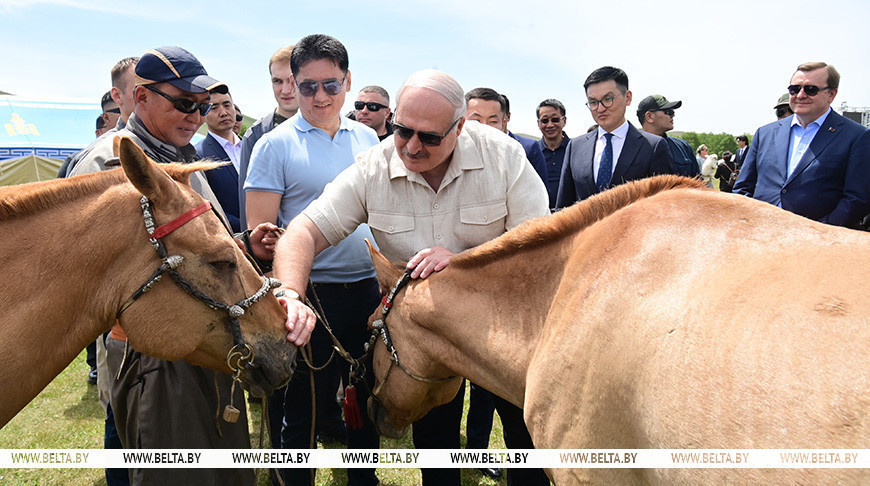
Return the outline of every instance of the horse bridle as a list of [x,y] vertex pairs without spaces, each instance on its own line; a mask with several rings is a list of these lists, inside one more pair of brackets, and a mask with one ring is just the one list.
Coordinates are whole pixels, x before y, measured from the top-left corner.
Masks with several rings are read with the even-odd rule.
[[267,295],[271,289],[279,287],[281,281],[260,275],[264,284],[253,294],[232,305],[214,299],[198,289],[176,271],[184,258],[179,255],[169,255],[161,239],[195,218],[213,209],[211,203],[207,201],[166,224],[157,227],[153,214],[153,205],[145,195],[140,200],[145,225],[150,241],[162,263],[146,282],[142,284],[122,306],[116,315],[116,319],[120,319],[122,313],[159,281],[164,274],[168,273],[174,282],[187,293],[214,310],[226,311],[229,326],[234,345],[228,353],[226,358],[228,366],[237,375],[242,369],[252,365],[254,360],[254,352],[251,346],[246,343],[242,335],[238,319],[242,316],[247,308]]
[[409,268],[405,270],[404,274],[387,295],[382,300],[382,308],[381,317],[372,323],[372,333],[370,339],[365,345],[366,354],[373,352],[374,345],[378,337],[380,336],[385,345],[390,356],[391,363],[384,377],[372,392],[372,396],[378,401],[378,395],[382,387],[388,378],[394,365],[403,371],[408,376],[418,381],[428,383],[442,383],[456,379],[458,375],[445,378],[430,378],[418,375],[406,367],[399,359],[398,352],[393,343],[388,327],[386,323],[386,319],[393,306],[394,300],[399,291],[411,280],[411,274],[414,270]]

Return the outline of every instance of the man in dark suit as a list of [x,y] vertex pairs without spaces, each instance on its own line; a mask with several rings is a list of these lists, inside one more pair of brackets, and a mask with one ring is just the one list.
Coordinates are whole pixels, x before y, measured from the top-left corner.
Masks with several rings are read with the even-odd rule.
[[735,139],[738,146],[738,149],[734,156],[734,161],[737,165],[738,170],[742,166],[745,161],[746,156],[748,152],[749,141],[747,135],[738,135]]
[[734,188],[734,192],[765,201],[797,214],[829,224],[854,227],[870,210],[870,130],[834,112],[830,107],[838,91],[840,74],[831,66],[817,61],[799,65],[788,88],[790,96],[789,102],[794,115],[757,129],[742,169]]
[[562,208],[587,198],[610,187],[629,181],[645,178],[652,175],[673,173],[671,157],[667,142],[661,137],[638,130],[625,120],[625,110],[631,104],[632,94],[628,89],[628,78],[625,72],[618,68],[606,66],[592,72],[584,83],[588,106],[597,125],[598,129],[571,140],[568,145],[562,171],[556,203],[557,208]]
[[208,134],[196,147],[197,154],[200,158],[218,161],[227,161],[232,163],[205,172],[210,187],[217,197],[224,210],[233,232],[237,233],[241,231],[239,215],[238,182],[238,169],[240,150],[240,139],[233,131],[236,115],[235,108],[229,90],[222,86],[216,90],[210,91],[211,108],[205,118],[208,129]]

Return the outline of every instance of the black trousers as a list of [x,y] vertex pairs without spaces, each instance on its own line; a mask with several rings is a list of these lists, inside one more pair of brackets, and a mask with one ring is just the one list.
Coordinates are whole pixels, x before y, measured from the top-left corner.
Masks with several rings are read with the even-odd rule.
[[[462,384],[456,396],[453,400],[432,410],[419,420],[413,423],[412,428],[413,445],[418,449],[460,449],[460,426],[464,404],[465,386],[465,379]],[[461,476],[460,469],[422,468],[422,486],[461,486]]]
[[[363,346],[370,336],[367,326],[368,318],[380,302],[379,286],[375,278],[349,284],[314,284],[315,290],[328,322],[341,345],[354,357],[363,355]],[[335,400],[338,376],[348,377],[349,364],[337,355],[332,358],[342,373],[338,375],[327,370],[312,372],[300,355],[296,370],[284,396],[283,423],[281,434],[281,447],[285,449],[310,449],[312,414],[311,405],[313,400]],[[364,423],[362,430],[347,429],[348,449],[379,449],[380,439],[375,426],[368,417],[366,405],[368,394],[367,388],[361,384],[356,387],[357,397]],[[318,322],[310,340],[313,365],[318,367],[326,363],[332,353],[333,343],[323,324]],[[349,468],[348,473],[348,485],[353,486],[366,486],[379,484],[373,468]],[[313,485],[312,469],[282,469],[282,475],[287,486]],[[314,397],[311,392],[311,375],[314,379]],[[309,291],[308,299],[314,302],[314,295]]]

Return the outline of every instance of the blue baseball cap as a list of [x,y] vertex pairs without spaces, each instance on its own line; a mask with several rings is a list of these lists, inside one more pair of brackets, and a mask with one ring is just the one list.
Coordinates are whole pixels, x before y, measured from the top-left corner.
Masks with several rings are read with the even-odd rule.
[[168,46],[149,50],[140,57],[135,69],[135,74],[147,82],[147,84],[167,82],[184,91],[195,93],[201,93],[213,90],[219,87],[226,87],[222,83],[209,76],[205,69],[195,56],[185,49],[175,46]]

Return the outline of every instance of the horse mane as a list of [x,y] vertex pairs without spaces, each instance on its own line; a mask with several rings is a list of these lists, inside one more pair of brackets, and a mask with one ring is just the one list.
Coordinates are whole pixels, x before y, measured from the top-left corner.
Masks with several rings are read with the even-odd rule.
[[[6,187],[0,189],[0,221],[31,215],[50,209],[76,199],[104,191],[112,186],[128,182],[123,169],[117,168],[111,170],[68,178]],[[185,164],[160,164],[160,168],[178,182],[189,185],[189,177],[193,172],[210,169],[223,164],[197,162]]]
[[629,182],[593,196],[549,216],[540,217],[527,221],[505,234],[488,242],[460,253],[451,258],[450,265],[462,268],[474,268],[517,253],[521,251],[537,248],[561,238],[574,234],[598,221],[635,202],[665,191],[677,189],[695,189],[708,190],[707,186],[699,180],[672,175],[662,175]]

